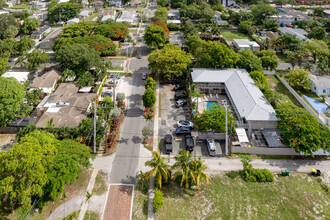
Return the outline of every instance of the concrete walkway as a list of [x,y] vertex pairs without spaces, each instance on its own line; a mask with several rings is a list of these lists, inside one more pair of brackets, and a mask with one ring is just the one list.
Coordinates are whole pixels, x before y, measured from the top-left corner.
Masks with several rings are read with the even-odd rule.
[[[89,192],[91,195],[93,190],[93,189],[95,182],[95,181],[98,171],[97,169],[94,169],[92,174],[87,188],[86,193]],[[83,220],[88,207],[89,201],[86,200],[86,197],[83,201],[80,211],[78,220]]]

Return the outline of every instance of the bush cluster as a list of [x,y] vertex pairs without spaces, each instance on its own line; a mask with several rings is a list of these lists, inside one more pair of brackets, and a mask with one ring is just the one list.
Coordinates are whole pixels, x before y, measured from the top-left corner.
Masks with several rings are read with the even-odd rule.
[[155,212],[158,212],[161,207],[163,207],[163,195],[164,195],[159,189],[155,189],[154,204],[154,208]]
[[269,170],[265,169],[257,169],[253,168],[251,164],[249,162],[251,161],[248,159],[244,158],[242,159],[243,167],[244,167],[242,173],[241,173],[243,178],[245,181],[254,182],[273,182],[273,175]]

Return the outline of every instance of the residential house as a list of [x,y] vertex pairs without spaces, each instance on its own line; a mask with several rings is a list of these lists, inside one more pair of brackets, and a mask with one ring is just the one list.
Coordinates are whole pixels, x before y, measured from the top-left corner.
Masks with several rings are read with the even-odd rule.
[[1,77],[11,78],[11,77],[16,79],[17,81],[21,83],[25,83],[28,80],[29,72],[23,72],[7,71],[9,72],[5,72]]
[[169,39],[169,43],[176,45],[176,46],[183,47],[183,44],[185,40],[184,35],[183,33],[177,32],[178,33],[174,33],[170,34]]
[[168,20],[180,20],[180,14],[178,10],[172,10],[168,11]]
[[96,8],[98,8],[99,11],[101,7],[102,8],[104,4],[104,2],[102,1],[96,1],[91,4]]
[[31,4],[33,8],[37,8],[38,9],[42,8],[46,8],[47,4],[48,3],[37,1],[33,1],[29,2],[30,6]]
[[106,10],[102,12],[102,17],[101,21],[103,22],[109,19],[115,20],[116,18],[116,10]]
[[3,14],[9,14],[9,12],[5,10],[0,10],[0,15]]
[[31,34],[31,38],[35,40],[39,40],[45,37],[43,36],[51,31],[51,27],[47,25],[44,26],[38,29]]
[[312,83],[311,87],[312,91],[316,93],[318,96],[325,95],[327,96],[328,103],[330,103],[330,76],[318,76],[314,75],[310,74],[312,75],[308,75]]
[[268,16],[270,17],[267,18],[274,20],[280,25],[291,25],[294,21],[298,21],[303,20],[310,21],[311,19],[311,17],[306,14],[306,13],[292,9],[288,8],[276,8],[276,9],[279,13],[280,14]]
[[58,71],[53,69],[50,71],[46,72],[40,76],[37,77],[33,80],[32,85],[32,86],[43,90],[44,93],[49,94],[53,92],[54,91],[58,81],[61,77],[61,73]]
[[72,19],[71,19],[67,21],[67,25],[69,25],[73,23],[79,23],[80,19],[78,18],[74,18]]
[[215,69],[193,68],[191,74],[192,81],[194,82],[203,94],[212,94],[225,93],[227,96],[233,108],[233,110],[237,118],[237,127],[241,127],[247,129],[251,132],[256,129],[272,129],[276,128],[279,120],[276,115],[275,111],[258,87],[255,84],[248,72],[244,69]]
[[37,118],[30,117],[28,118],[24,117],[17,117],[13,119],[12,122],[5,127],[0,127],[0,133],[15,134],[19,132],[22,129],[30,124],[31,124],[35,123],[36,119]]
[[284,34],[286,33],[290,34],[295,35],[298,39],[307,41],[310,40],[306,37],[308,33],[303,29],[295,28],[283,27],[279,27],[278,29],[280,34]]
[[225,7],[232,6],[236,5],[236,1],[234,0],[222,0],[222,5]]
[[87,117],[90,112],[90,108],[92,104],[92,100],[95,98],[96,94],[94,93],[78,93],[79,88],[76,84],[72,83],[61,83],[54,93],[46,97],[41,101],[37,107],[37,114],[40,118],[36,124],[37,128],[42,128],[46,126],[48,121],[52,119],[54,124],[55,124],[55,128],[66,126],[70,128],[74,128],[78,126],[80,122]]
[[83,20],[87,18],[91,15],[92,12],[89,10],[82,10],[78,15],[77,17],[80,19],[84,19]]
[[28,17],[31,18],[35,18],[39,20],[43,20],[47,19],[48,11],[46,10],[40,10],[35,12],[30,16]]
[[324,17],[329,18],[330,18],[330,10],[324,10],[323,13],[324,13]]
[[110,8],[111,7],[115,7],[122,8],[123,7],[122,0],[110,0],[109,3]]
[[249,41],[248,39],[234,39],[233,42],[233,44],[237,50],[245,50],[247,48],[253,51],[253,52],[260,51],[260,46],[257,42],[253,41]]
[[131,23],[132,25],[137,23],[137,15],[135,11],[130,11],[124,10],[120,16],[116,21],[119,22],[126,22],[124,21]]
[[51,49],[54,43],[54,42],[59,36],[62,31],[62,28],[58,28],[56,29],[44,39],[39,43],[38,47],[41,49],[47,49],[47,50]]
[[7,1],[6,4],[8,7],[12,7],[16,5],[18,5],[22,2],[19,0],[9,0],[11,1]]

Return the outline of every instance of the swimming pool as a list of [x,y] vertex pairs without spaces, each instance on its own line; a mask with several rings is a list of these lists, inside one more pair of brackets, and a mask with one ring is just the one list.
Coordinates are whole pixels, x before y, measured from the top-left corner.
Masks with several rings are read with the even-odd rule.
[[218,102],[214,101],[205,101],[204,103],[204,107],[206,110],[210,109],[214,104],[218,109],[219,107]]
[[306,99],[313,107],[318,113],[326,113],[327,105],[318,101],[314,100],[314,99],[309,97],[305,95],[304,96]]

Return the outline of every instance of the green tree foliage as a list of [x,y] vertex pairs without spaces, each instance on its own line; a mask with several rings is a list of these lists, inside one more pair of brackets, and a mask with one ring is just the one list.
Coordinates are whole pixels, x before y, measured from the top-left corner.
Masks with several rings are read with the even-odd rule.
[[21,37],[19,42],[17,46],[17,52],[21,55],[29,50],[35,45],[35,41],[31,39],[31,38],[27,36],[22,36],[24,37]]
[[191,171],[192,169],[195,177],[195,178],[197,189],[201,188],[200,187],[200,183],[205,180],[206,183],[209,183],[210,179],[210,178],[204,171],[209,167],[203,163],[206,161],[200,157],[196,158],[194,158],[189,164]]
[[250,163],[251,160],[243,157],[241,161],[243,165],[243,170],[241,171],[241,175],[244,180],[250,182],[273,182],[273,175],[269,170],[265,169],[254,169]]
[[[226,131],[226,125],[225,121],[226,116],[226,112],[224,108],[218,108],[217,106],[213,106],[207,110],[205,110],[200,114],[196,114],[194,118],[194,124],[197,129],[202,132],[207,132],[205,131],[211,130],[215,132],[219,132],[222,133]],[[235,126],[234,121],[234,119],[230,113],[230,110],[227,109],[228,113],[227,112],[228,122],[228,131],[234,131]]]
[[[104,118],[109,118],[111,110],[112,110],[113,106],[113,101],[111,97],[104,97],[101,103],[99,104],[103,107],[102,108],[98,108],[98,114],[99,116],[99,111],[103,112],[102,113],[101,117]],[[119,94],[124,94],[122,93],[118,93],[116,98],[118,98]]]
[[321,16],[322,18],[324,10],[322,7],[317,7],[313,9],[313,14],[317,16]]
[[194,54],[197,61],[197,65],[200,67],[205,68],[225,68],[225,67],[229,68],[234,67],[238,60],[238,56],[235,52],[234,50],[230,49],[225,45],[221,43],[217,42],[203,41],[201,45],[200,44],[201,47],[198,54]]
[[308,26],[309,22],[305,20],[298,20],[296,22],[295,20],[292,24],[292,25],[296,25],[299,27],[297,28],[306,29]]
[[80,77],[77,84],[78,84],[79,87],[90,86],[94,83],[94,78],[92,74],[88,71],[85,71]]
[[156,88],[157,83],[153,78],[149,76],[146,81],[145,84],[145,89],[148,90],[148,89],[155,90]]
[[290,147],[294,148],[296,152],[302,152],[306,155],[313,155],[313,153],[321,148],[329,151],[329,128],[322,125],[308,112],[304,109],[298,107],[291,104],[283,104],[277,108],[277,116],[281,119],[279,122],[278,127],[282,133],[283,137],[284,143]]
[[208,4],[204,2],[200,4],[191,4],[187,6],[188,5],[182,5],[182,6],[179,12],[180,12],[180,17],[187,17],[191,19],[200,19],[204,21],[205,22],[211,22],[213,17],[215,13],[209,4]]
[[98,53],[93,49],[89,49],[88,45],[84,44],[76,44],[74,45],[69,45],[61,47],[60,48],[59,50],[55,51],[55,59],[60,62],[61,67],[64,69],[66,68],[74,70],[75,69],[89,70],[92,67],[99,66],[101,62],[101,60]]
[[289,84],[294,88],[299,90],[303,90],[307,91],[310,90],[310,85],[312,84],[309,78],[308,77],[309,74],[312,74],[308,71],[303,69],[298,68],[294,70],[291,70],[286,76],[287,79]]
[[246,49],[243,51],[240,50],[238,53],[238,57],[239,57],[238,61],[236,65],[240,68],[245,69],[249,72],[258,70],[262,70],[261,60],[255,55],[253,53],[250,49]]
[[[79,138],[80,136],[86,144],[89,144],[93,142],[91,135],[93,134],[94,128],[94,119],[92,118],[86,118],[79,123],[76,133],[77,133]],[[96,122],[96,141],[97,145],[100,144],[101,141],[104,135],[104,130],[103,121],[102,119],[98,119]]]
[[261,91],[264,92],[269,88],[269,83],[265,75],[260,71],[253,71],[249,73],[252,78],[257,86],[258,86]]
[[19,31],[18,25],[14,17],[10,14],[1,14],[0,17],[0,39],[10,38],[11,37],[15,37],[18,33],[18,29]]
[[311,39],[313,40],[308,41],[304,43],[303,42],[302,48],[308,51],[312,56],[315,62],[316,62],[319,57],[323,57],[328,55],[326,54],[329,54],[329,49],[327,43],[324,41],[315,39]]
[[157,0],[157,5],[164,7],[166,7],[168,2],[166,1],[168,0]]
[[5,57],[0,57],[0,76],[6,72],[10,68],[8,64],[9,58],[8,56],[3,56]]
[[152,71],[152,73],[158,76],[162,79],[170,79],[183,76],[188,70],[188,68],[191,63],[191,56],[184,51],[177,47],[172,44],[168,44],[163,49],[154,51],[150,55],[148,59],[149,63],[149,67]]
[[9,54],[10,55],[15,55],[17,51],[16,51],[18,44],[17,40],[14,38],[7,38],[3,40],[0,39],[0,57],[5,57]]
[[95,30],[95,34],[99,34],[104,36],[113,40],[122,40],[126,38],[129,33],[128,31],[128,27],[125,24],[121,23],[113,22],[111,23],[105,23],[98,26]]
[[44,52],[43,52],[39,50],[35,50],[28,54],[27,55],[27,62],[26,67],[29,69],[36,69],[40,64],[48,62],[50,60],[49,55]]
[[180,148],[178,155],[175,156],[175,161],[177,161],[173,164],[172,169],[179,169],[174,173],[174,177],[173,177],[175,181],[179,182],[181,187],[184,185],[186,189],[187,189],[196,182],[194,173],[189,164],[189,163],[191,160],[191,154],[189,151],[185,151],[181,149]]
[[23,20],[24,20],[30,16],[31,15],[28,11],[28,10],[25,9],[25,10],[14,12],[11,13],[11,15],[15,17],[16,18],[17,18],[22,21]]
[[28,104],[33,103],[31,104],[35,105],[39,104],[40,100],[40,99],[43,95],[43,90],[38,88],[33,88],[26,92],[26,100]]
[[183,5],[187,5],[187,0],[170,0],[171,7],[176,8],[181,8],[182,6]]
[[190,53],[194,56],[198,55],[199,54],[201,49],[201,45],[202,45],[204,41],[200,38],[198,34],[193,34],[195,35],[189,35],[185,41],[184,44],[188,49]]
[[80,4],[74,3],[60,3],[62,4],[55,5],[48,9],[48,20],[51,22],[56,22],[60,20],[65,21],[66,21],[75,17],[79,14],[80,10]]
[[268,4],[262,3],[259,4],[250,6],[252,15],[253,15],[256,22],[256,24],[261,24],[264,22],[266,17],[271,15],[278,14],[278,11],[273,7]]
[[37,196],[41,197],[43,194],[43,188],[47,181],[47,177],[46,172],[51,166],[57,151],[55,146],[57,141],[52,134],[41,132],[36,130],[21,138],[19,143],[14,144],[12,149],[7,152],[1,151],[0,154],[0,196],[2,205],[10,204],[12,211],[16,205],[22,205],[24,210],[28,210],[31,206],[31,196]]
[[168,12],[166,7],[160,7],[155,11],[155,15],[152,19],[153,21],[157,21],[160,20],[164,22],[167,22],[168,18]]
[[165,45],[169,38],[168,34],[165,32],[164,28],[156,24],[150,24],[145,32],[144,39],[147,45],[158,48],[158,47],[163,46]]
[[152,168],[151,170],[146,173],[146,177],[148,181],[151,176],[155,178],[155,182],[157,187],[161,189],[164,181],[164,183],[167,183],[169,181],[170,177],[170,173],[169,166],[166,162],[167,158],[161,156],[157,151],[153,151],[151,160],[145,162],[145,166],[148,166]]
[[118,103],[122,103],[125,99],[125,94],[123,93],[118,93],[116,96],[116,100]]
[[182,26],[182,32],[186,35],[184,36],[198,35],[198,30],[193,22],[188,18],[181,18]]
[[113,54],[115,52],[116,48],[116,46],[111,39],[105,37],[101,35],[89,35],[91,36],[77,37],[73,38],[72,41],[79,44],[86,44],[90,47],[89,48],[93,49],[98,52],[102,55],[104,56]]
[[256,55],[260,58],[262,65],[263,68],[266,69],[275,70],[279,63],[279,61],[275,51],[273,50],[267,49],[269,50],[263,50],[256,53]]
[[284,51],[284,50],[288,49],[292,51],[295,51],[299,49],[301,45],[302,42],[294,35],[293,35],[286,33],[287,34],[283,34],[279,37],[273,40],[273,45],[282,49],[282,54]]
[[326,29],[322,27],[318,26],[312,28],[310,33],[306,36],[309,38],[313,38],[318,40],[322,40],[325,39],[326,35]]
[[257,31],[257,27],[252,24],[254,23],[250,20],[245,20],[247,21],[243,21],[238,24],[238,28],[240,32],[249,34],[253,34]]
[[155,91],[150,89],[146,90],[142,98],[144,107],[148,108],[152,108],[154,105],[156,101]]
[[80,37],[78,36],[83,37],[90,34],[92,31],[97,25],[97,23],[93,21],[80,21],[82,22],[75,23],[65,26],[62,33],[61,32],[61,37],[69,38]]
[[76,75],[74,71],[69,69],[65,69],[62,73],[62,79],[61,77],[62,82],[65,81],[69,76],[69,78],[73,78],[77,76]]
[[163,198],[164,194],[158,189],[155,189],[154,202],[154,208],[155,212],[158,212],[161,207],[163,207]]
[[24,21],[23,25],[21,26],[21,30],[24,34],[28,34],[35,30],[36,28],[40,26],[39,20],[35,18],[26,18]]
[[22,106],[24,102],[25,93],[24,90],[24,86],[17,81],[16,79],[12,78],[8,78],[0,77],[0,127],[4,127],[5,126],[9,123],[21,112]]
[[277,32],[279,27],[279,26],[276,21],[271,19],[267,19],[265,23],[264,22],[264,27],[265,29],[270,31]]

